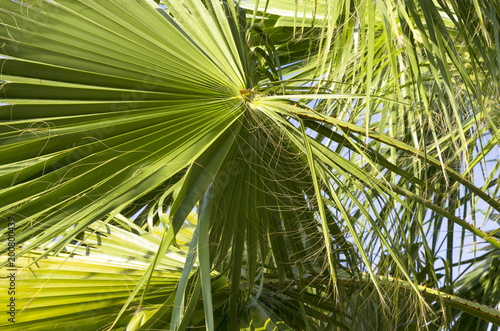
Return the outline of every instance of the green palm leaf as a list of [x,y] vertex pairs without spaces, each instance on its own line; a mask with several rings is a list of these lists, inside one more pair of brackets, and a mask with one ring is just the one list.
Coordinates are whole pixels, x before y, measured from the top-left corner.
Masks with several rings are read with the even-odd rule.
[[[116,255],[140,260],[132,281],[110,301],[101,302],[107,310],[89,325],[118,329],[189,328],[205,326],[208,330],[269,327],[312,330],[449,328],[482,320],[499,325],[497,294],[485,297],[484,305],[471,302],[479,297],[473,284],[480,283],[496,294],[496,268],[485,265],[486,280],[472,274],[459,276],[456,270],[467,258],[455,251],[465,248],[467,234],[498,249],[500,240],[484,226],[499,226],[487,220],[500,211],[497,180],[500,163],[494,155],[499,152],[498,107],[500,52],[498,45],[500,8],[492,1],[312,1],[272,0],[268,1],[162,0],[71,0],[0,0],[0,61],[3,101],[0,105],[0,195],[1,235],[9,236],[8,221],[15,219],[18,258],[32,256],[30,269],[49,258],[52,264],[65,259],[75,269],[99,270],[100,265],[87,260],[73,263],[68,254],[85,254],[73,245],[99,226],[114,227],[101,252],[105,258]],[[183,224],[195,208],[201,220],[193,236],[183,233]],[[148,256],[139,257],[129,243],[151,239]],[[93,297],[87,293],[67,299],[60,291],[54,296],[69,305]],[[179,264],[167,259],[174,250],[191,253]],[[40,316],[28,309],[19,313],[35,323]],[[8,239],[1,242],[1,252],[8,252]],[[158,272],[174,267],[172,274],[160,276]],[[49,303],[36,296],[31,305]],[[160,224],[164,230],[159,238],[153,235]],[[109,266],[118,272],[124,265]],[[140,312],[132,316],[131,309],[138,307]]]

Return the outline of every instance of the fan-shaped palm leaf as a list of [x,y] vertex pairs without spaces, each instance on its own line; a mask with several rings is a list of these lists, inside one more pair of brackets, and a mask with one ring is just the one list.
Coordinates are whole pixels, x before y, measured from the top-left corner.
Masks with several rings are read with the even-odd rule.
[[[499,164],[497,159],[480,181],[476,173],[499,148],[497,109],[499,59],[498,40],[500,8],[492,1],[457,2],[405,1],[254,1],[237,4],[231,1],[199,0],[180,1],[0,0],[1,78],[2,82],[0,191],[2,226],[15,219],[18,255],[39,251],[36,263],[48,255],[61,253],[99,219],[108,222],[121,213],[126,217],[139,214],[133,226],[116,225],[131,232],[134,226],[151,233],[160,223],[165,230],[154,254],[109,327],[121,326],[132,305],[147,305],[165,255],[179,239],[179,231],[193,208],[199,208],[199,234],[190,247],[199,251],[200,271],[193,276],[194,257],[186,263],[174,296],[163,295],[164,304],[138,322],[142,329],[166,326],[180,330],[196,325],[231,330],[269,321],[301,329],[384,329],[452,326],[452,308],[500,325],[498,311],[454,296],[454,263],[455,230],[464,230],[459,245],[462,249],[466,232],[498,249],[500,241],[476,223],[478,205],[486,206],[485,219],[500,211],[497,181]],[[436,270],[438,258],[444,259],[444,281]],[[444,241],[439,234],[444,228],[448,232]],[[442,309],[442,313],[431,313],[430,307]],[[8,241],[2,242],[2,251],[8,250]],[[439,251],[446,242],[444,257]]]

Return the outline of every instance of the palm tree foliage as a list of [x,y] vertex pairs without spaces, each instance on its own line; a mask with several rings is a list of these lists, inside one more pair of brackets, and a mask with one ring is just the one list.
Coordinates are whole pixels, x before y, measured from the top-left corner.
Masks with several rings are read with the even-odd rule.
[[[499,169],[500,5],[495,0],[357,0],[349,1],[269,0],[235,1],[197,0],[0,0],[1,133],[0,164],[1,233],[6,239],[8,218],[15,218],[18,272],[18,308],[15,327],[4,320],[4,328],[106,330],[186,329],[204,327],[210,330],[263,329],[308,330],[483,329],[500,326],[500,285],[498,219],[500,204],[497,181]],[[3,239],[1,251],[6,253],[9,240]],[[473,242],[478,251],[464,254]]]

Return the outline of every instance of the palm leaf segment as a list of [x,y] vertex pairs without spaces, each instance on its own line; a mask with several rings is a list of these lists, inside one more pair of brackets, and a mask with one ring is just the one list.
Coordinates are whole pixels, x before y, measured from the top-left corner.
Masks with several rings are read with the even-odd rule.
[[[296,6],[290,2],[250,3],[245,10],[225,1],[149,1],[1,1],[2,90],[5,100],[0,110],[3,122],[0,175],[2,214],[16,218],[21,255],[62,234],[63,238],[49,248],[57,254],[100,218],[110,222],[120,212],[128,217],[147,204],[151,213],[143,213],[135,222],[145,229],[161,223],[166,229],[156,255],[115,319],[116,324],[142,288],[153,288],[155,272],[190,211],[202,198],[200,232],[196,245],[210,248],[200,258],[199,280],[188,282],[190,266],[180,280],[176,298],[182,302],[188,288],[186,308],[169,311],[171,326],[185,328],[200,296],[210,296],[210,271],[216,269],[230,281],[227,320],[206,321],[209,328],[223,324],[234,330],[243,306],[260,315],[275,303],[302,299],[283,319],[294,325],[293,315],[302,317],[303,328],[342,327],[346,321],[360,328],[367,322],[353,318],[348,308],[341,315],[336,304],[358,291],[374,289],[373,301],[385,307],[379,296],[391,297],[397,309],[398,295],[374,267],[378,255],[385,254],[387,273],[402,279],[416,299],[415,306],[425,307],[424,298],[443,305],[447,299],[438,290],[431,300],[414,281],[423,277],[436,286],[439,278],[432,270],[425,273],[410,248],[416,240],[428,263],[438,239],[431,239],[446,218],[449,226],[460,226],[499,249],[499,241],[456,215],[457,204],[443,204],[451,187],[454,199],[460,202],[461,188],[499,211],[500,203],[470,181],[470,171],[498,142],[498,132],[490,109],[495,106],[473,84],[488,75],[472,70],[480,65],[495,73],[496,61],[468,45],[467,38],[487,48],[498,29],[473,33],[463,23],[464,8],[449,5],[416,7],[413,2],[395,4],[369,3],[365,10],[357,3],[358,16],[351,20],[351,3]],[[468,152],[476,147],[478,136],[467,133],[473,128],[488,137],[483,154],[473,157]],[[307,286],[309,292],[336,299],[326,305],[302,293]],[[474,314],[493,322],[499,321],[494,312],[479,309]],[[252,297],[268,294],[268,308],[256,305]],[[472,68],[464,63],[457,50],[468,50]],[[443,133],[435,127],[434,113],[443,116]],[[163,317],[168,311],[160,308],[146,327]],[[418,319],[396,314],[390,324],[405,318],[419,324]],[[497,83],[491,82],[484,93],[496,95]],[[210,316],[216,307],[206,303],[204,316]],[[489,20],[496,19],[496,8],[491,4]],[[497,184],[492,173],[484,187]],[[462,36],[467,40],[455,47],[452,42]],[[448,25],[458,30],[442,37]],[[457,155],[467,160],[464,171]],[[277,291],[265,292],[274,289],[271,279],[279,283]],[[430,224],[425,214],[428,209],[434,222]],[[447,316],[434,316],[437,325]],[[485,16],[477,9],[473,12],[484,21]],[[171,209],[168,220],[161,211]],[[297,291],[284,290],[287,283]]]
[[[25,268],[16,275],[17,284],[16,303],[19,312],[15,324],[8,323],[4,328],[15,330],[22,328],[33,330],[47,330],[56,327],[62,330],[71,329],[76,325],[82,330],[96,330],[110,326],[116,317],[116,313],[128,299],[130,290],[134,287],[149,265],[159,246],[163,229],[155,227],[154,233],[144,231],[119,214],[112,221],[120,227],[99,221],[94,222],[83,234],[82,241],[76,240],[65,246],[64,251],[57,256],[51,256],[33,263],[49,246],[40,247],[18,261],[18,266]],[[136,309],[127,312],[116,326],[122,329],[130,323],[130,327],[153,314],[175,290],[176,284],[179,280],[188,254],[188,248],[195,231],[196,223],[196,215],[191,215],[187,218],[186,225],[179,231],[178,248],[172,247],[159,263],[151,279],[151,290],[145,301],[146,308],[142,309],[132,318],[138,305],[136,300],[131,306]],[[134,233],[121,227],[132,229]]]

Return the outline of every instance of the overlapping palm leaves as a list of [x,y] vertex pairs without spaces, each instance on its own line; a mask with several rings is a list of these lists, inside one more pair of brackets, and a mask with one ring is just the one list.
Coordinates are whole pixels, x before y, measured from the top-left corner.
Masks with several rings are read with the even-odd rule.
[[[16,323],[12,325],[12,329],[46,330],[54,328],[64,330],[76,329],[83,330],[97,330],[110,325],[116,317],[116,310],[119,310],[128,297],[129,293],[148,266],[158,247],[163,230],[156,227],[152,233],[144,231],[121,215],[117,215],[113,220],[116,225],[124,226],[128,230],[100,221],[95,222],[82,235],[81,241],[76,240],[67,245],[59,256],[39,260],[31,265],[50,245],[33,250],[19,261],[19,265],[26,268],[17,275],[17,306],[20,312]],[[187,219],[186,224],[178,234],[178,248],[172,248],[159,264],[151,280],[151,290],[146,297],[146,305],[136,313],[134,319],[140,320],[143,316],[150,316],[174,291],[188,254],[188,248],[196,226],[196,219],[192,216]],[[122,327],[128,323],[135,311],[130,309],[118,325]]]
[[[122,229],[152,234],[156,225],[166,229],[141,278],[135,278],[127,299],[114,303],[103,328],[123,328],[132,308],[151,309],[152,314],[137,314],[133,322],[142,329],[167,327],[184,329],[197,324],[219,329],[254,328],[271,320],[276,326],[303,329],[384,329],[453,326],[455,310],[470,318],[500,324],[499,311],[473,302],[466,289],[455,298],[453,266],[458,262],[452,251],[463,247],[465,240],[453,240],[453,231],[461,230],[500,249],[498,238],[480,229],[477,206],[486,206],[485,219],[500,208],[497,183],[499,162],[486,163],[498,149],[498,22],[500,9],[493,1],[455,2],[436,1],[261,1],[239,3],[210,0],[168,1],[0,0],[2,57],[1,154],[0,178],[3,224],[10,215],[16,220],[20,256],[44,244],[47,250],[36,249],[39,258],[65,253],[73,242],[102,221]],[[191,245],[198,250],[199,271],[193,272],[195,257],[187,261],[183,272],[162,280],[170,285],[180,279],[176,290],[159,294],[154,304],[148,303],[155,291],[164,256],[177,241],[179,231],[194,206],[199,212],[199,231]],[[116,220],[117,215],[131,217],[146,206],[130,227]],[[434,269],[438,257],[445,259],[445,278]],[[478,181],[476,170],[486,166],[488,172]],[[449,233],[444,241],[439,234],[444,229]],[[444,256],[439,256],[442,243],[446,244]],[[431,314],[430,307],[443,310]],[[499,305],[490,299],[485,305]]]

